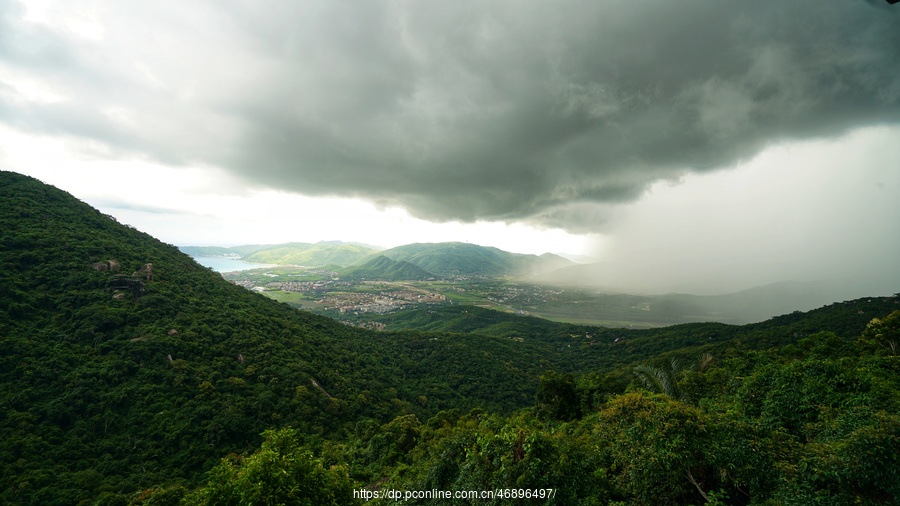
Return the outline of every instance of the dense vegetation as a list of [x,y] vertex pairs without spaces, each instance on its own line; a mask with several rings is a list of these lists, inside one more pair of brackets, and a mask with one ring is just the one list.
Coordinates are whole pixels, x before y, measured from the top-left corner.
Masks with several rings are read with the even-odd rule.
[[[419,427],[416,446],[397,464],[389,468],[387,488],[408,489],[488,490],[499,487],[558,488],[555,504],[605,504],[613,500],[637,504],[695,504],[707,501],[722,504],[895,504],[900,497],[900,389],[900,358],[892,354],[896,348],[900,311],[881,322],[875,321],[860,338],[849,342],[830,332],[817,333],[792,344],[763,351],[743,352],[721,362],[708,354],[690,368],[679,367],[677,360],[659,366],[634,369],[672,380],[647,383],[648,392],[633,384],[624,393],[596,390],[609,381],[587,375],[577,379],[553,374],[543,375],[535,407],[508,418],[477,414],[460,417],[438,417]],[[370,480],[363,466],[357,473]]]
[[[387,421],[403,413],[426,417],[450,407],[507,412],[530,402],[540,370],[557,364],[539,359],[541,350],[500,339],[461,335],[373,334],[293,309],[233,285],[170,246],[123,225],[58,190],[17,174],[0,173],[0,407],[0,503],[72,504],[100,496],[123,494],[157,483],[181,480],[192,486],[221,456],[258,447],[263,429],[290,425],[298,429],[306,443],[347,433],[360,418]],[[494,356],[507,357],[508,365],[498,369]]]
[[[60,191],[23,176],[0,171],[0,481],[0,504],[353,504],[353,490],[430,490],[555,489],[555,499],[525,502],[550,504],[665,503],[803,504],[894,503],[900,499],[900,388],[898,350],[900,319],[896,297],[847,301],[807,313],[794,313],[754,325],[692,324],[645,331],[574,326],[472,308],[445,308],[395,317],[395,332],[373,333],[305,313],[234,286],[172,247],[113,220]],[[471,503],[504,504],[518,501],[501,499]]]
[[[658,367],[646,365],[632,368],[637,380],[629,384],[609,375],[587,374],[576,377],[549,372],[542,375],[533,406],[506,417],[477,410],[464,414],[457,410],[444,411],[424,422],[410,414],[383,425],[361,421],[350,437],[323,445],[317,459],[299,445],[292,430],[269,433],[263,449],[246,458],[226,458],[210,476],[207,485],[186,498],[186,503],[215,504],[203,498],[224,492],[246,498],[258,492],[260,481],[290,475],[298,486],[308,482],[309,469],[317,470],[314,479],[325,483],[313,493],[343,496],[348,504],[353,496],[347,477],[369,494],[382,494],[375,503],[393,503],[392,491],[500,491],[506,499],[456,501],[471,504],[830,504],[896,504],[900,496],[900,358],[896,354],[900,336],[900,310],[872,321],[856,340],[846,340],[831,332],[819,332],[791,344],[760,351],[740,352],[723,361],[706,352],[690,365],[668,356]],[[265,500],[299,499],[294,490],[277,479]],[[276,457],[305,451],[301,471],[292,471]],[[413,498],[411,504],[441,504],[449,501]],[[259,461],[272,462],[263,474]],[[283,444],[281,453],[272,452],[275,444]],[[325,468],[335,474],[324,479]],[[542,496],[552,489],[553,499]]]

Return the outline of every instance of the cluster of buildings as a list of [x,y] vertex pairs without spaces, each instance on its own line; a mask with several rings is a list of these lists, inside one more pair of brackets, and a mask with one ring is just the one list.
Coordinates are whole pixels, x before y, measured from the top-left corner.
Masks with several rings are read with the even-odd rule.
[[287,281],[285,282],[279,281],[267,283],[265,287],[291,292],[319,292],[332,289],[338,286],[350,286],[351,282],[341,281]]
[[319,303],[325,305],[327,309],[333,309],[338,311],[342,314],[349,313],[373,313],[384,314],[413,305],[424,304],[439,304],[446,301],[446,297],[442,294],[429,292],[427,293],[411,291],[392,291],[394,292],[366,293],[354,293],[332,294],[320,299]]

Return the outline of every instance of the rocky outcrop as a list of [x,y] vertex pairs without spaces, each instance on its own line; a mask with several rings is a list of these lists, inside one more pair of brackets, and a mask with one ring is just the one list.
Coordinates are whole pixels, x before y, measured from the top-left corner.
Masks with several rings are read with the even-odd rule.
[[107,288],[113,291],[114,295],[113,297],[118,300],[122,300],[115,296],[119,293],[130,293],[134,299],[138,299],[143,295],[144,289],[144,283],[139,279],[134,276],[130,276],[121,274],[117,274],[110,277],[107,283]]
[[119,263],[115,260],[106,260],[108,261],[93,263],[92,268],[97,271],[105,271],[118,272],[121,268]]
[[146,263],[130,275],[118,273],[121,269],[120,263],[115,260],[111,259],[106,261],[98,262],[91,264],[91,268],[99,272],[107,272],[114,273],[109,277],[106,287],[113,292],[112,297],[115,300],[125,300],[129,293],[135,300],[140,298],[144,292],[144,284],[153,280],[155,275],[152,263]]
[[152,281],[154,276],[153,267],[152,263],[147,263],[142,266],[139,270],[132,273],[132,277],[142,278],[146,281]]

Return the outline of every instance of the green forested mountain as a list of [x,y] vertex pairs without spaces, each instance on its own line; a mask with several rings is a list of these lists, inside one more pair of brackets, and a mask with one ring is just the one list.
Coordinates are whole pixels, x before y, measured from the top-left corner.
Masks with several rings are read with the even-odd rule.
[[[400,500],[412,504],[635,504],[793,505],[896,504],[900,496],[900,356],[900,309],[871,320],[852,341],[829,331],[797,337],[807,326],[827,324],[831,316],[840,328],[848,310],[871,301],[853,301],[818,311],[816,315],[793,314],[753,330],[762,333],[784,327],[792,328],[794,341],[788,344],[679,358],[670,353],[629,369],[627,376],[598,372],[573,375],[549,371],[541,376],[533,406],[507,416],[476,410],[465,413],[455,410],[443,411],[426,421],[403,415],[386,424],[359,423],[351,437],[328,444],[314,457],[289,429],[267,433],[263,447],[248,457],[222,460],[204,487],[186,496],[184,504],[242,504],[261,495],[272,501],[306,497],[343,497],[349,503],[353,494],[375,504],[392,504]],[[315,489],[298,493],[294,487],[315,480]],[[160,498],[173,490],[157,489]],[[896,296],[882,302],[895,306]],[[697,327],[684,324],[682,331]]]
[[336,265],[345,266],[375,252],[372,248],[353,244],[337,244],[319,243],[315,244],[301,243],[290,243],[290,244],[275,246],[256,251],[244,257],[245,261],[284,265],[293,265],[316,266]]
[[180,251],[193,257],[216,256],[226,256],[241,255],[231,248],[214,246],[184,246],[179,248]]
[[238,246],[229,248],[217,247],[182,246],[179,250],[194,257],[201,256],[216,256],[239,255],[244,261],[282,265],[300,265],[314,267],[319,267],[332,265],[345,266],[355,262],[377,251],[370,247],[356,244],[332,242],[321,242],[319,243],[291,243],[275,245],[252,245]]
[[339,275],[344,278],[366,280],[383,280],[388,281],[411,280],[421,280],[434,278],[434,275],[409,262],[401,260],[396,261],[382,255],[379,255],[359,265],[354,265],[338,271]]
[[473,244],[453,242],[455,243],[419,243],[400,246],[379,252],[378,254],[397,261],[406,261],[438,276],[524,276],[559,268],[572,262],[548,253],[540,256],[510,253],[493,247],[486,247]]
[[[530,504],[895,504],[900,498],[900,315],[897,297],[870,298],[833,304],[807,313],[792,313],[754,325],[690,324],[642,331],[577,326],[465,307],[451,307],[393,316],[384,323],[403,331],[369,332],[305,313],[232,285],[177,250],[100,213],[63,192],[18,174],[0,172],[0,504],[362,504],[352,491],[383,494],[389,491],[490,490],[501,498],[460,500],[466,504],[518,504],[526,493]],[[421,496],[409,504],[447,504]]]
[[[550,253],[538,256],[511,253],[495,248],[463,243],[448,243],[412,244],[381,251],[366,245],[331,241],[315,243],[291,243],[275,245],[249,245],[226,248],[220,247],[180,246],[181,251],[192,256],[221,256],[236,254],[246,261],[282,265],[300,265],[312,267],[333,266],[351,267],[359,273],[358,277],[371,277],[381,271],[389,271],[388,276],[379,279],[422,279],[437,276],[527,276],[547,272],[572,265],[571,261]],[[385,259],[403,263],[403,268],[387,263]],[[398,277],[404,270],[410,277]]]
[[[263,429],[291,425],[308,440],[341,434],[362,417],[385,421],[408,412],[425,418],[441,409],[478,407],[504,412],[529,404],[540,370],[560,365],[541,359],[539,350],[505,340],[463,335],[373,334],[293,309],[233,285],[177,250],[94,210],[65,193],[24,176],[0,172],[0,413],[0,503],[66,504],[177,480],[193,483],[221,456],[254,448]],[[495,356],[510,362],[498,369]]]
[[178,246],[180,251],[193,257],[210,256],[234,256],[243,257],[252,254],[253,252],[269,248],[272,248],[284,245],[244,245],[240,246],[229,247],[211,246]]
[[283,245],[241,245],[228,248],[229,251],[234,252],[243,257],[248,256],[253,253],[261,250],[281,246]]

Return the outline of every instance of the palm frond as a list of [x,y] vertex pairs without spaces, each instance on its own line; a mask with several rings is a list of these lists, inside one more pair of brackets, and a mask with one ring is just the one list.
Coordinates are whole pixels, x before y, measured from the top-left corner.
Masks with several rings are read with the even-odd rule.
[[697,365],[698,371],[702,373],[706,371],[707,368],[711,365],[714,360],[714,358],[712,354],[708,352],[705,352],[698,357]]

